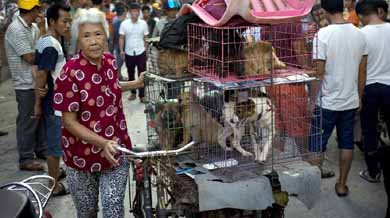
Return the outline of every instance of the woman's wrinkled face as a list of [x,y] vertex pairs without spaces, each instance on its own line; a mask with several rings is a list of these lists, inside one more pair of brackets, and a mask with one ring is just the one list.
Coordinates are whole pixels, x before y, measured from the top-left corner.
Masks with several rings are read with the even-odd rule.
[[98,60],[102,57],[104,50],[106,39],[106,37],[103,28],[101,24],[95,24],[88,23],[80,25],[79,30],[79,47],[80,49],[87,58],[93,61]]

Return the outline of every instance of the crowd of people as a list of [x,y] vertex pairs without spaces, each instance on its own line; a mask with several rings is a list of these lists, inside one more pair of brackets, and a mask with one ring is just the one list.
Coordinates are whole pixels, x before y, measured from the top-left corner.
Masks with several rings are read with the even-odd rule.
[[[119,157],[115,149],[117,144],[132,148],[123,111],[122,92],[130,90],[129,101],[137,100],[137,89],[140,102],[144,104],[143,73],[146,69],[147,53],[147,39],[160,36],[165,25],[174,21],[180,6],[177,1],[166,0],[161,3],[145,1],[143,5],[134,1],[113,3],[109,0],[77,0],[49,2],[40,2],[36,0],[20,0],[16,3],[9,2],[2,9],[0,22],[6,32],[4,37],[6,53],[13,81],[18,108],[17,127],[17,143],[20,170],[37,171],[45,169],[40,158],[47,161],[49,175],[56,179],[53,196],[61,196],[71,193],[79,217],[95,217],[97,213],[99,191],[102,199],[104,217],[124,217],[123,202],[128,171],[128,160]],[[390,66],[387,59],[390,55],[390,25],[387,21],[388,5],[385,0],[322,0],[320,4],[315,5],[309,17],[312,22],[307,29],[309,33],[315,35],[313,42],[313,58],[319,76],[323,81],[320,85],[311,87],[319,94],[317,107],[315,111],[322,120],[322,145],[309,145],[311,150],[325,153],[328,140],[335,127],[337,131],[337,140],[340,153],[339,178],[335,186],[335,193],[341,197],[348,195],[348,176],[353,158],[353,150],[356,144],[364,153],[367,167],[359,175],[368,182],[380,182],[383,174],[386,193],[390,192],[390,176],[388,159],[389,149],[385,146],[379,147],[377,126],[381,118],[390,127],[390,102],[386,98],[390,92]],[[311,163],[320,167],[323,178],[333,177],[335,173],[325,168],[322,158]],[[60,181],[66,176],[69,190]],[[66,170],[60,167],[61,156],[66,165]],[[389,208],[385,218],[390,218]],[[121,71],[126,68],[127,75]]]

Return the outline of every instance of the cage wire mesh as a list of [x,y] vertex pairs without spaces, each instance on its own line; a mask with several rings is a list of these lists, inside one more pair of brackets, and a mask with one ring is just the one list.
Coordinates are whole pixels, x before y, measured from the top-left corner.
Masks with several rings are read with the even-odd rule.
[[221,82],[233,82],[251,80],[258,80],[269,79],[272,74],[289,75],[299,73],[311,74],[314,73],[312,67],[312,50],[310,46],[314,35],[308,31],[309,23],[295,23],[264,25],[230,26],[224,27],[213,27],[200,23],[189,24],[188,29],[188,70],[197,75]]
[[174,80],[165,78],[152,74],[147,74],[145,81],[145,86],[147,102],[145,111],[147,118],[147,132],[149,144],[156,145],[163,150],[169,150],[178,148],[190,142],[191,138],[192,118],[190,108],[191,101],[190,96],[191,80],[184,79]]
[[[188,143],[192,140],[192,131],[193,127],[191,106],[192,100],[190,93],[192,86],[192,79],[170,79],[152,74],[147,74],[145,78],[145,87],[147,102],[145,111],[147,118],[147,132],[149,144],[156,146],[161,150],[169,150],[176,149]],[[183,211],[197,211],[197,187],[193,179],[180,172],[184,169],[178,165],[175,156],[160,158],[154,158],[151,160],[155,169],[156,173],[152,180],[155,188],[161,191],[160,196],[162,196],[160,203],[165,203],[168,208],[173,209],[179,213]]]
[[168,49],[164,49],[159,47],[157,42],[155,42],[150,44],[148,51],[148,55],[147,66],[148,72],[153,74],[162,76],[162,77],[174,79],[191,77],[193,75],[187,71],[188,61],[188,54],[186,50]]
[[[202,77],[202,79],[179,79],[176,69],[167,74],[161,73],[169,71],[159,63],[160,59],[175,59],[173,55],[161,56],[158,49],[152,47],[149,53],[150,58],[148,65],[150,74],[146,76],[146,95],[148,102],[146,107],[148,139],[149,144],[158,145],[160,149],[168,150],[185,144],[192,139],[199,143],[191,156],[196,160],[201,162],[205,168],[212,170],[233,168],[252,169],[259,166],[266,168],[291,161],[318,158],[321,151],[321,126],[320,111],[315,111],[316,97],[313,93],[313,88],[320,82],[316,77],[312,59],[312,44],[314,36],[308,29],[308,23],[296,23],[292,24],[258,25],[231,27],[210,27],[204,24],[189,24],[188,71]],[[175,63],[166,64],[174,69]],[[174,174],[169,174],[171,178],[176,178]]]
[[260,82],[248,82],[224,84],[204,81],[200,79],[193,82],[193,88],[191,92],[193,100],[192,109],[194,130],[193,135],[194,139],[200,143],[197,148],[196,158],[202,163],[204,167],[211,170],[235,167],[242,167],[246,169],[260,165],[268,168],[286,162],[300,160],[307,160],[318,157],[321,145],[320,130],[320,114],[313,111],[315,107],[315,95],[310,94],[312,86],[319,81],[314,78],[307,78],[306,82],[292,82],[281,84],[276,84]]

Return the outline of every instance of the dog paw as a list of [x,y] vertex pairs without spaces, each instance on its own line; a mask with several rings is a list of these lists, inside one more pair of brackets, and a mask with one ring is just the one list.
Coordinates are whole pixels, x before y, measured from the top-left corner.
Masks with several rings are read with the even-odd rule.
[[253,154],[249,152],[246,151],[241,154],[246,157],[253,156]]
[[223,149],[226,151],[233,151],[233,148],[231,147],[227,147],[227,146]]

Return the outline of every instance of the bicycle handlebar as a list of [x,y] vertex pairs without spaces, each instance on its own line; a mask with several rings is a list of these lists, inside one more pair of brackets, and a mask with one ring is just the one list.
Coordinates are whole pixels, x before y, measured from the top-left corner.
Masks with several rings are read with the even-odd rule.
[[181,153],[185,151],[194,145],[195,143],[196,142],[192,141],[191,142],[180,148],[175,150],[167,150],[155,151],[139,152],[135,152],[123,147],[117,146],[114,148],[121,152],[128,156],[140,158],[161,157],[172,156],[176,156]]

